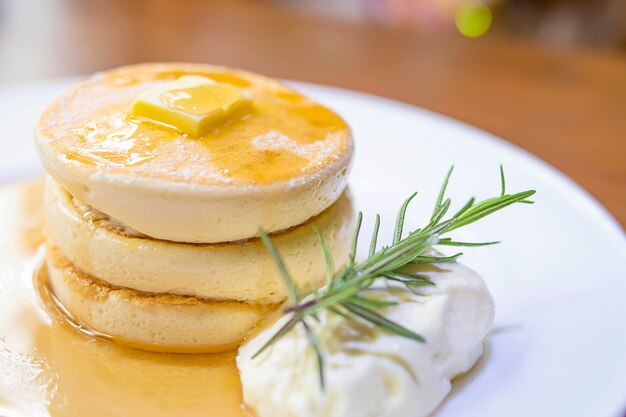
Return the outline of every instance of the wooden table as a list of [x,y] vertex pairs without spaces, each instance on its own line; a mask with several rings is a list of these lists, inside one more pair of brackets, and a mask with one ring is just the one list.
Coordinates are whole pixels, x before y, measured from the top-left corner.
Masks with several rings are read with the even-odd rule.
[[475,40],[450,37],[433,39],[402,30],[304,16],[258,4],[226,3],[197,0],[71,0],[47,2],[58,8],[41,10],[32,6],[32,2],[0,1],[0,69],[0,82],[85,73],[133,62],[178,60],[217,63],[241,67],[274,76],[334,85],[368,92],[401,100],[454,117],[496,134],[532,152],[566,173],[597,197],[622,223],[626,224],[626,57],[601,52],[548,50],[537,45],[507,40],[491,35]]

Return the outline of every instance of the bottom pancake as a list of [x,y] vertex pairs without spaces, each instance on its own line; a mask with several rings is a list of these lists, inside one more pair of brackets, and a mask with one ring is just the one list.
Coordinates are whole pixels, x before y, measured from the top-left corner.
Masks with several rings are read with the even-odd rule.
[[152,351],[189,353],[220,352],[236,348],[259,322],[279,306],[257,305],[239,301],[211,300],[190,296],[148,293],[126,288],[112,286],[81,272],[52,244],[48,243],[46,250],[46,267],[50,289],[57,301],[68,315],[82,327],[107,336],[118,342]]

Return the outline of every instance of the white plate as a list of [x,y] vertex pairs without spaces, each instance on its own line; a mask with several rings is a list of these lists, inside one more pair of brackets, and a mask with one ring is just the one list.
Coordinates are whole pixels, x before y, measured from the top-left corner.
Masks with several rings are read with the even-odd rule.
[[[455,391],[436,416],[525,417],[559,416],[576,417],[622,417],[626,406],[626,240],[621,228],[600,205],[572,181],[542,161],[515,147],[484,132],[447,118],[401,103],[349,91],[296,83],[301,90],[340,112],[353,127],[357,150],[351,183],[357,207],[366,214],[365,230],[371,227],[374,214],[379,212],[387,226],[382,230],[389,236],[391,223],[402,200],[416,189],[420,192],[410,213],[410,224],[416,227],[431,209],[440,182],[451,163],[456,167],[448,193],[456,204],[463,204],[470,195],[485,197],[499,193],[498,164],[504,164],[511,192],[531,188],[537,190],[535,206],[517,205],[459,233],[458,239],[503,240],[503,245],[466,251],[463,261],[479,271],[485,278],[496,300],[497,314],[494,330],[489,338],[487,354],[473,373],[455,386]],[[51,82],[0,89],[0,182],[41,173],[32,142],[31,133],[38,113],[69,81]]]

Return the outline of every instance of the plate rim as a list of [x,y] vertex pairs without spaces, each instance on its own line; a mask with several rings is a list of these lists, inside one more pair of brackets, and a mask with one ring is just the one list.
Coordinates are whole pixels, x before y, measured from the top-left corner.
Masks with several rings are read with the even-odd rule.
[[[507,140],[484,129],[431,110],[405,102],[369,93],[344,88],[294,80],[283,80],[288,84],[307,92],[317,91],[323,93],[338,94],[354,100],[367,101],[373,101],[388,107],[399,109],[406,113],[417,112],[434,123],[450,131],[464,132],[472,135],[472,139],[479,147],[495,148],[496,151],[506,153],[520,163],[534,170],[538,170],[537,175],[563,191],[563,193],[576,200],[585,216],[590,221],[597,220],[603,222],[596,227],[603,229],[603,233],[610,238],[610,245],[615,246],[618,251],[626,255],[626,231],[617,220],[596,197],[571,178],[548,162],[542,159],[531,152]],[[84,78],[83,76],[74,76],[26,82],[9,85],[0,85],[0,97],[7,93],[18,94],[25,90],[34,91],[41,88],[54,89],[57,85],[60,89]],[[623,417],[626,401],[625,397],[621,408],[615,411],[615,417]],[[27,176],[18,176],[17,181],[24,180]],[[2,182],[1,186],[11,184],[15,179],[9,182]]]
[[562,171],[533,153],[499,136],[484,129],[446,115],[418,106],[398,100],[365,92],[339,87],[294,80],[283,80],[288,84],[310,90],[324,90],[367,100],[373,100],[382,102],[389,106],[400,108],[406,111],[417,111],[441,125],[449,125],[452,129],[469,131],[474,134],[473,140],[477,140],[483,146],[491,147],[496,146],[527,163],[539,168],[543,171],[541,176],[551,179],[566,190],[568,194],[578,196],[591,209],[604,220],[609,228],[621,242],[624,246],[622,250],[626,251],[626,231],[612,214],[593,194]]

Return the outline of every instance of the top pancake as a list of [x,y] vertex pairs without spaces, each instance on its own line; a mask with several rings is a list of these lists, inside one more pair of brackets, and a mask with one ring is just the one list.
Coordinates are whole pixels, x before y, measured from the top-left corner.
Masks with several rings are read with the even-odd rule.
[[[209,242],[237,240],[256,236],[259,225],[273,232],[293,226],[319,213],[335,201],[344,189],[352,150],[352,142],[348,126],[337,114],[278,82],[269,78],[243,71],[223,67],[188,64],[144,64],[121,68],[96,75],[65,92],[44,111],[36,130],[36,140],[43,163],[53,176],[79,199],[149,236],[176,241]],[[242,118],[233,118],[204,136],[192,137],[149,121],[136,119],[130,114],[131,104],[140,92],[174,80],[184,75],[199,75],[238,87],[251,96],[254,104],[250,114]],[[212,215],[230,229],[199,218]],[[158,211],[159,219],[142,219],[146,211]],[[234,215],[240,222],[229,221]],[[244,223],[233,229],[233,223]]]

